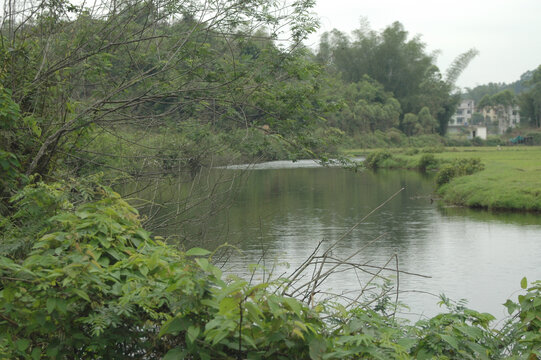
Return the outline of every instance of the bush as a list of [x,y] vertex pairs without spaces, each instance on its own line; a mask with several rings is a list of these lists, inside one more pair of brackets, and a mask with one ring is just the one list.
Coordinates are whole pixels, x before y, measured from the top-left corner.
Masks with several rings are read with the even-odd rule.
[[452,163],[443,165],[438,172],[436,176],[436,183],[438,187],[439,187],[451,181],[455,177],[470,175],[484,169],[484,166],[481,162],[479,158],[469,158],[465,159],[455,159]]
[[451,164],[444,164],[439,170],[437,174],[435,179],[437,187],[439,187],[451,181],[451,179],[455,177],[456,175],[456,171],[455,167]]
[[367,168],[371,169],[375,169],[379,168],[384,160],[391,159],[392,155],[389,151],[385,150],[379,150],[371,153],[367,156],[364,162],[364,166]]
[[484,139],[483,141],[480,137],[476,137],[472,139],[471,142],[473,146],[481,146],[485,145]]
[[417,148],[409,148],[405,150],[405,155],[409,155],[410,156],[415,155],[419,153],[419,149]]
[[486,141],[484,142],[486,146],[493,146],[504,145],[507,143],[503,140],[502,140],[500,136],[493,135],[489,135],[491,136],[488,136]]
[[531,132],[533,133],[528,133],[527,132],[526,137],[531,137],[532,139],[532,145],[541,145],[541,132]]
[[444,147],[440,145],[441,146],[433,146],[425,147],[420,150],[420,152],[429,154],[438,153],[442,153],[445,149]]
[[419,160],[419,164],[418,167],[420,171],[424,172],[428,169],[435,168],[437,167],[438,162],[433,154],[423,154]]

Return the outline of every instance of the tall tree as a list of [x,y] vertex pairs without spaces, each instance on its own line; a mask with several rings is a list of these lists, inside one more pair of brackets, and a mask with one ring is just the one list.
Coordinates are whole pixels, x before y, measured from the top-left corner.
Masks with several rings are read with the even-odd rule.
[[[21,122],[31,123],[24,149],[14,141],[4,144],[5,150],[18,152],[24,172],[46,174],[62,152],[74,157],[82,136],[92,128],[101,128],[115,134],[114,126],[128,123],[146,128],[166,125],[164,120],[174,118],[177,123],[191,119],[211,119],[251,126],[254,122],[248,115],[257,116],[277,108],[273,106],[265,108],[251,100],[253,95],[274,88],[280,82],[299,77],[294,72],[312,71],[296,60],[305,56],[298,44],[316,25],[310,14],[311,0],[299,1],[293,6],[277,11],[279,5],[260,0],[252,0],[236,3],[221,0],[203,5],[197,2],[168,0],[161,3],[119,0],[111,4],[107,1],[95,3],[92,8],[61,2],[36,5],[23,1],[10,8],[2,27],[0,48],[1,74],[0,81],[15,103],[20,105]],[[290,46],[281,50],[272,44],[284,35],[289,35],[287,42]],[[272,111],[272,117],[279,121],[292,116]],[[267,44],[256,50],[253,45],[258,42]],[[273,129],[277,132],[285,128],[277,124]],[[266,34],[256,31],[266,27]],[[287,98],[290,103],[301,98]]]
[[[322,36],[318,55],[318,59],[333,71],[340,74],[346,82],[354,83],[359,81],[366,75],[383,85],[384,90],[391,93],[400,103],[402,112],[401,119],[407,113],[418,114],[423,107],[427,106],[430,112],[438,121],[437,131],[443,135],[446,131],[448,122],[458,102],[458,97],[452,93],[454,84],[450,81],[444,81],[439,70],[434,64],[435,60],[434,56],[426,53],[425,45],[419,37],[409,38],[409,34],[399,22],[395,22],[380,32],[373,31],[366,25],[359,29],[354,31],[351,38],[336,30]],[[473,50],[468,55],[464,55],[461,64],[457,63],[452,77],[458,77],[461,68],[467,65],[467,58],[475,55]]]
[[521,94],[519,98],[520,109],[521,116],[527,118],[532,125],[538,128],[541,128],[541,64],[534,72],[530,80],[527,81],[526,84],[528,86],[528,90]]

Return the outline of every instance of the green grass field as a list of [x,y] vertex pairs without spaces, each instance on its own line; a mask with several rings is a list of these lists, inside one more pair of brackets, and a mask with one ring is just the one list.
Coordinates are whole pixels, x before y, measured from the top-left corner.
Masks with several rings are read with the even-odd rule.
[[[455,178],[449,183],[439,188],[438,192],[445,202],[470,207],[479,207],[491,209],[504,209],[524,211],[541,211],[541,147],[525,146],[517,146],[513,147],[480,147],[446,148],[441,152],[432,153],[439,164],[461,158],[479,158],[485,166],[484,170],[471,175]],[[414,168],[423,154],[421,150],[418,154],[406,155],[407,149],[393,151],[393,159],[384,161],[381,167],[403,167]],[[361,150],[348,150],[345,154],[354,155],[367,154]]]

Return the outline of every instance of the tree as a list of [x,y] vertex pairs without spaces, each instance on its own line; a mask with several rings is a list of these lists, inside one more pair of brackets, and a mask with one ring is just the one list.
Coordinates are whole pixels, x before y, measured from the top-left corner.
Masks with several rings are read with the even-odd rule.
[[478,109],[491,110],[494,112],[498,122],[500,130],[505,131],[510,125],[510,119],[513,108],[517,103],[517,99],[514,93],[510,90],[505,90],[492,95],[493,96],[486,95],[482,98],[478,105]]
[[422,133],[422,127],[420,123],[419,124],[419,119],[417,115],[410,113],[406,113],[402,121],[401,126],[402,129],[406,135],[410,136]]
[[[286,10],[277,11],[265,1],[255,0],[233,4],[227,1],[218,1],[204,6],[196,3],[171,1],[162,2],[116,1],[111,8],[108,2],[98,2],[91,8],[58,2],[43,7],[21,2],[11,9],[2,27],[0,51],[2,66],[1,82],[4,88],[10,89],[14,102],[20,106],[22,121],[33,121],[38,130],[26,132],[28,147],[17,149],[23,171],[27,174],[47,175],[61,158],[77,159],[84,155],[79,151],[91,140],[83,141],[95,129],[117,134],[118,126],[130,125],[148,129],[166,126],[174,118],[177,123],[196,118],[203,121],[216,120],[251,126],[255,123],[247,114],[257,117],[272,109],[259,107],[251,101],[253,93],[267,91],[277,84],[276,80],[285,81],[296,76],[291,72],[298,57],[304,56],[305,51],[296,45],[316,26],[309,13],[312,1],[300,1]],[[265,27],[268,32],[267,43],[273,43],[280,36],[289,34],[288,47],[281,49],[273,45],[262,49],[269,55],[246,59],[248,43],[261,36],[256,30]],[[274,131],[279,132],[282,127],[276,126]]]
[[429,133],[434,133],[438,125],[437,121],[433,118],[428,107],[424,106],[421,110],[418,115],[418,120],[423,129],[424,132]]
[[449,67],[446,72],[446,82],[452,85],[454,85],[459,77],[469,64],[475,57],[479,55],[479,50],[473,48],[455,58]]
[[340,74],[344,81],[351,83],[359,82],[365,74],[383,86],[384,90],[392,94],[399,102],[402,110],[401,118],[407,113],[415,114],[420,112],[423,107],[427,106],[431,114],[438,121],[437,131],[443,135],[446,131],[448,121],[454,112],[459,100],[457,95],[453,94],[454,82],[461,72],[477,53],[473,49],[457,58],[452,69],[448,73],[448,79],[444,81],[439,70],[434,64],[435,60],[434,56],[426,53],[424,44],[419,37],[408,38],[408,33],[400,23],[395,22],[380,32],[373,31],[366,25],[353,32],[351,38],[336,29],[322,36],[317,57],[331,72]]
[[384,131],[393,127],[398,126],[401,111],[399,102],[389,93],[384,90],[382,85],[365,75],[359,82],[353,83],[345,83],[341,80],[336,78],[328,79],[327,83],[323,86],[322,95],[328,103],[340,104],[338,106],[329,108],[325,115],[330,126],[336,127],[352,135],[360,133],[371,132],[378,130]]
[[530,80],[525,83],[529,86],[528,90],[527,90],[519,96],[520,111],[521,115],[528,119],[531,125],[532,125],[540,129],[541,125],[541,64],[534,72]]

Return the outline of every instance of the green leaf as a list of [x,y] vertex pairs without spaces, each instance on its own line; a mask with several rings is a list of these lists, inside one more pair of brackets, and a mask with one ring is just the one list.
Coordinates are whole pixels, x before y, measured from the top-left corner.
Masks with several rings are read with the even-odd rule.
[[223,315],[227,315],[229,314],[238,308],[239,308],[239,302],[238,300],[231,297],[227,297],[221,300],[219,306],[219,314]]
[[324,340],[315,338],[315,339],[311,340],[309,344],[309,353],[310,359],[314,360],[318,360],[322,359],[322,355],[325,353],[326,349],[326,344]]
[[465,344],[472,350],[478,354],[477,358],[482,359],[488,359],[487,352],[487,351],[484,347],[479,344],[473,342],[469,342],[469,341]]
[[158,336],[162,336],[166,334],[170,334],[177,335],[179,332],[184,331],[189,328],[191,324],[190,320],[184,317],[175,317],[164,324],[161,329]]
[[443,334],[439,334],[442,339],[443,340],[453,348],[458,351],[459,349],[458,343],[456,339],[454,337],[447,335]]
[[190,326],[187,331],[186,335],[189,343],[193,343],[197,338],[200,332],[200,327]]
[[85,300],[89,302],[91,302],[89,297],[88,297],[87,293],[79,289],[73,289],[72,291],[77,295]]
[[56,306],[56,299],[54,298],[48,298],[46,302],[46,307],[47,311],[49,314],[53,312]]
[[170,350],[167,353],[163,358],[163,360],[179,360],[184,359],[187,351],[182,349],[178,347]]
[[196,258],[196,263],[199,265],[202,270],[206,272],[211,272],[210,265],[207,259],[203,258],[198,258],[197,260]]
[[31,353],[31,358],[34,360],[39,360],[41,357],[41,349],[39,348],[34,348]]
[[185,253],[186,256],[205,256],[210,254],[211,252],[205,249],[194,247],[196,248],[192,248]]
[[19,339],[15,342],[15,346],[18,351],[23,352],[29,347],[30,343],[30,340],[26,339]]
[[527,287],[527,278],[525,277],[523,277],[520,284],[521,284],[521,287],[522,289],[526,289]]
[[508,310],[509,315],[511,315],[519,306],[515,303],[512,301],[508,299],[506,302],[506,303],[503,304]]

